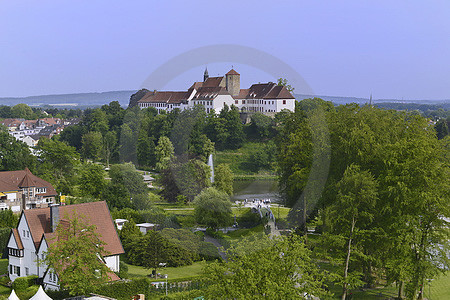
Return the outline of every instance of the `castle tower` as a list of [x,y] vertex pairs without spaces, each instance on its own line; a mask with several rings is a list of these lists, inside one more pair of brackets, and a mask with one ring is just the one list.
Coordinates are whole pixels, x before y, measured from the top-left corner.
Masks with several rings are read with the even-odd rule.
[[209,76],[207,68],[205,68],[204,75],[204,83],[209,77]]
[[226,88],[229,93],[233,96],[237,96],[239,94],[240,90],[240,74],[238,73],[233,69],[231,69],[226,75]]

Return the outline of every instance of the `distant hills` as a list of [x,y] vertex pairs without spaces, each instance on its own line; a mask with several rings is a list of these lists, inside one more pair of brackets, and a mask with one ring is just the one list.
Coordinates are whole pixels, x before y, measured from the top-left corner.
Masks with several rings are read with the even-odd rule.
[[[136,92],[135,90],[129,90],[127,91],[114,91],[95,93],[78,93],[70,94],[48,95],[21,97],[0,97],[0,105],[15,105],[19,103],[24,103],[33,106],[49,106],[73,108],[81,108],[99,106],[106,104],[112,101],[117,101],[124,107],[128,106],[130,96]],[[401,109],[406,106],[410,109],[416,106],[419,110],[422,105],[429,105],[433,107],[432,109],[442,108],[446,110],[450,110],[450,99],[442,100],[409,100],[387,99],[373,99],[372,103],[375,105],[388,108]],[[327,101],[331,101],[335,104],[340,104],[353,103],[364,104],[369,102],[369,98],[347,97],[315,95],[294,94],[297,100],[317,97]]]
[[49,106],[73,108],[99,106],[110,103],[112,101],[118,101],[123,106],[128,106],[129,100],[131,95],[137,91],[108,91],[110,92],[90,93],[60,94],[58,95],[47,95],[23,97],[8,97],[0,98],[0,105],[15,105],[19,103],[24,103],[33,106]]

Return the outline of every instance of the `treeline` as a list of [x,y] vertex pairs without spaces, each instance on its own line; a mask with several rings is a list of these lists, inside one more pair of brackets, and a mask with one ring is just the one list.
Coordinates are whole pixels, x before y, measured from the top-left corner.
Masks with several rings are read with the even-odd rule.
[[300,232],[305,232],[308,224],[317,225],[316,230],[323,233],[315,248],[315,253],[320,257],[341,265],[338,280],[342,284],[345,295],[351,288],[362,286],[372,287],[381,279],[397,284],[400,298],[404,292],[411,298],[423,292],[425,280],[449,269],[449,223],[444,219],[450,217],[449,177],[450,139],[447,135],[439,140],[433,127],[426,118],[414,113],[383,110],[374,107],[351,104],[335,107],[320,99],[302,100],[295,111],[287,113],[280,125],[280,133],[276,138],[278,150],[278,162],[280,174],[280,187],[287,204],[292,207],[289,217],[291,223],[298,227]]
[[32,120],[40,118],[53,117],[64,119],[73,118],[78,118],[83,115],[83,111],[80,109],[61,109],[49,107],[44,108],[38,107],[31,107],[26,104],[21,103],[13,106],[0,105],[0,119],[11,118],[22,118],[28,120]]

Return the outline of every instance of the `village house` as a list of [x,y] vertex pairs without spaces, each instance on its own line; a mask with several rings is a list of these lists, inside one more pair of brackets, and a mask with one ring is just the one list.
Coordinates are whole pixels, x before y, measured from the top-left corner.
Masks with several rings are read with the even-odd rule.
[[34,208],[46,207],[54,202],[57,195],[56,191],[50,183],[32,174],[30,170],[27,167],[25,170],[11,171],[6,171],[0,172],[0,210],[5,210],[10,209],[14,212],[19,212],[22,210]]
[[209,77],[207,68],[204,73],[204,78],[203,82],[194,82],[192,86],[186,91],[148,91],[141,99],[137,101],[137,105],[142,109],[153,107],[157,109],[158,113],[165,111],[169,112],[177,108],[181,110],[193,107],[195,105],[203,105],[207,114],[213,110],[217,113],[224,108],[225,105],[229,106],[233,105],[239,108],[239,111],[243,113],[254,113],[258,112],[268,115],[272,115],[285,109],[293,111],[295,107],[295,99],[285,86],[280,86],[273,82],[254,84],[248,89],[240,89],[240,74],[232,68],[225,76],[219,77]]
[[49,138],[62,132],[65,126],[68,126],[79,123],[79,119],[73,119],[64,121],[59,118],[42,118],[36,120],[14,119],[5,119],[1,121],[1,124],[7,127],[10,135],[16,138],[16,140],[23,141],[31,148],[37,145],[37,143],[40,137],[45,137]]
[[9,265],[9,278],[13,281],[19,277],[33,275],[37,275],[40,279],[45,289],[51,289],[55,290],[59,289],[58,280],[58,275],[50,268],[42,262],[45,257],[49,246],[54,242],[56,237],[55,231],[58,224],[64,222],[68,223],[68,218],[74,216],[78,216],[90,225],[94,225],[102,241],[105,243],[104,248],[108,256],[99,257],[112,272],[108,276],[113,281],[121,279],[113,273],[119,271],[119,255],[124,253],[124,251],[117,233],[106,202],[101,201],[95,202],[62,206],[53,206],[39,209],[25,210],[21,214],[17,228],[13,228],[7,244]]

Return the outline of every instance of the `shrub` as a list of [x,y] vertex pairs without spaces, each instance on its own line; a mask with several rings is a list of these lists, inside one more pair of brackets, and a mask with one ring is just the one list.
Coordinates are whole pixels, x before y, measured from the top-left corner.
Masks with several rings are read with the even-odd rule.
[[141,278],[137,279],[133,279],[128,281],[119,281],[114,283],[106,284],[99,286],[95,289],[95,293],[99,294],[119,300],[128,300],[134,295],[140,294],[144,294],[146,299],[153,299],[155,294],[155,289],[147,278]]
[[32,276],[22,277],[16,278],[13,283],[12,286],[16,291],[24,291],[29,287],[35,284],[36,280],[39,277],[35,275],[30,275]]

